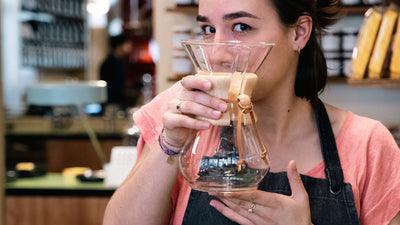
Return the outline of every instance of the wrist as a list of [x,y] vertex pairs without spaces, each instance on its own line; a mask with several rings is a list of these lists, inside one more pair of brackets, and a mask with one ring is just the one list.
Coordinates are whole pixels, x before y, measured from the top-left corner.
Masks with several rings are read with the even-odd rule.
[[180,146],[176,145],[170,143],[165,136],[165,133],[163,128],[159,136],[159,144],[161,149],[166,155],[171,156],[178,155],[183,147],[184,146]]

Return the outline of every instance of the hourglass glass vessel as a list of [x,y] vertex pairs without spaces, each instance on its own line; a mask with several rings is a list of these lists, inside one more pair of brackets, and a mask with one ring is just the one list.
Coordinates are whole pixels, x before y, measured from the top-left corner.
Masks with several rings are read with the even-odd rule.
[[210,80],[213,88],[206,93],[220,98],[228,103],[228,108],[219,120],[214,120],[198,117],[198,119],[208,120],[212,125],[210,129],[197,132],[194,139],[185,145],[179,159],[180,170],[193,189],[209,192],[230,192],[245,191],[257,189],[258,184],[269,170],[268,152],[262,141],[256,126],[257,119],[252,107],[251,96],[258,79],[255,73],[267,57],[274,44],[261,42],[251,43],[236,41],[190,40],[181,41],[196,69],[197,75]]

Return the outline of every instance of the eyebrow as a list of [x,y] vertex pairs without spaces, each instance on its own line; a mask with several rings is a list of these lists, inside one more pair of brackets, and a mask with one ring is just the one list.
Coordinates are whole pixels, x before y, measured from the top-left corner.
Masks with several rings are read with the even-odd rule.
[[[223,16],[223,20],[231,20],[246,17],[250,18],[259,19],[258,17],[254,15],[244,11],[238,11],[240,12],[230,13]],[[198,15],[196,19],[198,23],[199,22],[209,22],[209,20],[208,18],[204,16]]]

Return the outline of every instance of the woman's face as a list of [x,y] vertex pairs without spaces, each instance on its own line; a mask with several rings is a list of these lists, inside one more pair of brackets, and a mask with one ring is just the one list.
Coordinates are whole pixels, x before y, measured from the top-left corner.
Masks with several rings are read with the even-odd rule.
[[[233,0],[200,0],[199,5],[199,9],[198,22],[204,33],[204,39],[210,39],[222,41],[233,40],[237,40],[249,42],[259,42],[276,43],[267,59],[257,72],[260,81],[253,94],[255,100],[262,98],[279,86],[279,84],[286,85],[288,83],[282,81],[294,82],[295,72],[297,64],[292,65],[296,58],[293,50],[292,43],[294,35],[293,29],[285,27],[280,21],[276,12],[268,0],[247,0],[243,1]],[[256,90],[263,90],[262,92]]]

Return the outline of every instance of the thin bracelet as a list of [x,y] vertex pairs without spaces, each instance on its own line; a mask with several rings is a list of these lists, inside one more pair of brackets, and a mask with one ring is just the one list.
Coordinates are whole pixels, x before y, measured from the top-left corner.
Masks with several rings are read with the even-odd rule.
[[[170,144],[165,140],[164,133],[164,128],[159,136],[159,144],[160,146],[162,151],[169,156],[177,155],[180,154],[180,150],[178,150],[182,147],[174,146]],[[175,150],[172,150],[173,149]]]

